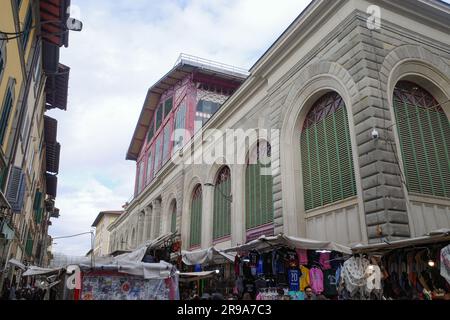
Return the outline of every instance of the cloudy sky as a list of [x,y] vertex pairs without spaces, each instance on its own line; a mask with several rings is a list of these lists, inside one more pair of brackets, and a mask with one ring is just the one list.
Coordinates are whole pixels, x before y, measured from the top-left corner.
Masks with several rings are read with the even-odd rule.
[[[71,67],[68,111],[50,111],[49,115],[58,119],[58,139],[62,146],[58,187],[57,206],[61,211],[61,218],[52,220],[50,231],[51,236],[64,236],[90,231],[93,222],[99,211],[120,209],[123,204],[132,197],[134,187],[135,163],[124,159],[148,88],[172,68],[180,53],[186,53],[249,69],[306,6],[309,0],[145,0],[72,0],[73,16],[83,21],[85,29],[80,33],[71,32],[69,47],[61,50],[61,62]],[[74,255],[84,255],[90,248],[90,236],[55,240],[54,251]]]

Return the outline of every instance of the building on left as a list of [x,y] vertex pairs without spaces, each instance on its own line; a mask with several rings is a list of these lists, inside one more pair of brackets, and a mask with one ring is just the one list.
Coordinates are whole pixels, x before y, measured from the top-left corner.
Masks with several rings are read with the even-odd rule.
[[7,262],[14,259],[24,265],[48,266],[51,256],[49,248],[53,242],[47,231],[52,219],[59,217],[59,209],[55,208],[60,151],[61,147],[57,140],[57,120],[46,115],[46,111],[53,109],[67,110],[68,83],[70,68],[60,63],[59,58],[60,49],[68,46],[68,26],[70,6],[70,0],[5,0],[0,3],[0,288],[6,280],[18,283],[21,279],[21,269]]

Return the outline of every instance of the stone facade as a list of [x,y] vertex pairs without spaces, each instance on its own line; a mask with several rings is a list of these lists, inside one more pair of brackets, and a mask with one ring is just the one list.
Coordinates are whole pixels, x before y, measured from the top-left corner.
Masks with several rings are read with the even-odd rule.
[[[450,7],[438,1],[341,1],[314,1],[297,19],[253,67],[247,80],[206,125],[205,129],[247,129],[254,128],[271,130],[273,186],[274,232],[321,240],[331,240],[348,245],[396,240],[422,235],[436,229],[450,228],[450,199],[408,193],[404,179],[403,162],[393,108],[393,93],[395,85],[401,80],[412,81],[426,89],[441,103],[446,115],[450,117],[450,29],[449,25]],[[307,211],[304,205],[299,141],[301,126],[310,108],[321,96],[330,91],[336,91],[344,100],[348,117],[357,193],[355,197]],[[187,249],[190,230],[190,201],[193,189],[199,183],[203,185],[211,182],[222,165],[190,165],[169,163],[163,169],[155,181],[127,207],[127,212],[110,228],[113,234],[112,247],[118,248],[117,241],[138,224],[136,216],[142,212],[159,225],[140,240],[151,239],[170,230],[170,203],[175,199],[177,203],[177,224],[184,248]],[[230,163],[233,199],[231,213],[231,240],[216,244],[219,248],[246,242],[245,217],[245,166]],[[214,189],[203,186],[202,247],[212,246],[212,206]],[[368,26],[367,8],[373,4],[381,6],[381,29],[371,30]],[[199,136],[184,147],[183,157],[190,150],[198,148]],[[371,134],[374,129],[379,132],[379,138],[374,140]],[[213,145],[205,143],[201,145],[206,152]],[[207,141],[210,136],[207,132],[203,137]]]

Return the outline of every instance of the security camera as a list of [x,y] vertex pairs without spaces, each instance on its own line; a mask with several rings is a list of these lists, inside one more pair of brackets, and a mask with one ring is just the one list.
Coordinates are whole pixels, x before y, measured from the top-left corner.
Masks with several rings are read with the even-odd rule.
[[372,133],[371,134],[371,135],[374,140],[378,140],[380,136],[379,131],[377,129],[373,129]]

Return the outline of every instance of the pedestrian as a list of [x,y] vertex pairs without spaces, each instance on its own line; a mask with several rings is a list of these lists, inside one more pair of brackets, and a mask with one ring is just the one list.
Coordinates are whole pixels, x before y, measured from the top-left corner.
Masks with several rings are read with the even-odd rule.
[[312,288],[310,286],[306,286],[308,287],[305,287],[305,300],[317,300],[317,298],[315,294],[314,295]]
[[9,296],[9,300],[16,300],[16,285],[14,282],[11,286]]

